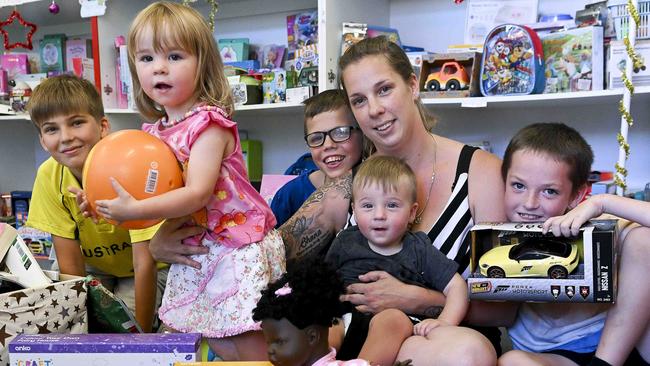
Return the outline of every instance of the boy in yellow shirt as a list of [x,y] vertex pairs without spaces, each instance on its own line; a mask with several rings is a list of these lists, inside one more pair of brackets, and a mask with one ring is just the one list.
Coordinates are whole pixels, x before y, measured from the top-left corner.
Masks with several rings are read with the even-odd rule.
[[90,218],[84,217],[76,202],[76,193],[80,192],[83,166],[92,147],[110,132],[110,124],[104,113],[101,97],[92,83],[68,74],[44,80],[34,91],[27,106],[30,116],[38,131],[41,146],[52,155],[39,167],[34,184],[27,225],[51,233],[60,273],[84,276],[90,273],[101,279],[102,284],[121,298],[134,313],[138,322],[145,331],[151,331],[166,279],[166,269],[156,273],[156,263],[148,251],[148,241],[154,234],[157,226],[144,230],[130,231],[112,225],[102,220],[96,223]]

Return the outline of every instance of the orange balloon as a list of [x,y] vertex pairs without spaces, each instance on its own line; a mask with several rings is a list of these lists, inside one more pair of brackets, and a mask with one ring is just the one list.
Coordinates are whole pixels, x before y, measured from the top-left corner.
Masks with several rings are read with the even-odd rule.
[[[112,199],[118,197],[110,182],[110,177],[115,178],[125,190],[138,200],[149,198],[183,186],[183,181],[181,169],[175,155],[167,144],[155,137],[143,131],[137,130],[123,130],[111,134],[100,140],[93,148],[86,159],[83,170],[83,186],[92,210],[96,212],[95,200]],[[161,219],[153,220],[137,220],[121,222],[119,226],[129,229],[139,229],[149,227],[159,223]],[[108,219],[113,224],[118,224]]]

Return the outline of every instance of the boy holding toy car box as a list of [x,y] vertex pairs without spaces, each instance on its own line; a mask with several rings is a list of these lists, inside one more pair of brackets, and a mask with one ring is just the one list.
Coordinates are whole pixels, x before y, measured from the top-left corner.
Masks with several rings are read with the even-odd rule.
[[[514,304],[518,311],[516,318],[509,331],[515,350],[505,353],[499,360],[499,365],[557,364],[562,365],[622,365],[626,361],[631,364],[646,364],[650,358],[648,322],[650,315],[650,282],[642,280],[650,257],[650,248],[645,241],[650,234],[650,228],[629,224],[619,235],[620,251],[618,302],[614,306],[606,304],[530,303]],[[563,124],[555,123],[541,123],[525,127],[514,136],[506,150],[501,170],[506,184],[505,200],[507,216],[510,222],[546,222],[543,227],[543,233],[550,231],[556,234],[577,235],[579,227],[589,219],[604,213],[614,213],[626,219],[638,220],[641,224],[650,226],[648,216],[643,217],[642,211],[648,210],[647,204],[643,207],[638,203],[607,196],[595,196],[579,205],[587,190],[587,180],[593,159],[591,148],[577,131]],[[493,304],[476,302],[477,308],[484,306],[499,306],[503,309],[513,304]]]

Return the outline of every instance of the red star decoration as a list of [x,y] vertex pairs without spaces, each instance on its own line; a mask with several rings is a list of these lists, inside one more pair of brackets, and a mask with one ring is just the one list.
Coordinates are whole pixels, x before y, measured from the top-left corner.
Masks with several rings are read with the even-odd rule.
[[[4,49],[9,50],[19,47],[25,48],[31,50],[33,49],[32,41],[32,37],[37,30],[37,26],[30,22],[24,20],[21,15],[18,11],[14,10],[6,20],[0,23],[0,32],[4,38]],[[16,18],[23,27],[30,28],[26,36],[26,42],[9,43],[9,36],[8,32],[3,28],[12,23]]]

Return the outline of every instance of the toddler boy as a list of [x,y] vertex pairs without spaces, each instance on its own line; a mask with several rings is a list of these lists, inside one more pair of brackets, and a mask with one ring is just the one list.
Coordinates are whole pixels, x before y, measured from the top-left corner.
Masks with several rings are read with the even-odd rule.
[[359,282],[359,276],[375,270],[384,270],[402,282],[441,291],[446,297],[445,307],[437,319],[426,319],[413,326],[408,316],[396,309],[385,310],[373,316],[353,310],[351,322],[339,354],[343,359],[358,357],[370,361],[374,364],[393,364],[403,341],[414,333],[425,337],[438,326],[457,326],[464,317],[468,308],[467,285],[457,272],[457,263],[447,257],[434,247],[424,232],[413,233],[408,230],[415,218],[417,210],[416,194],[416,177],[408,165],[396,157],[374,155],[360,165],[352,184],[352,206],[358,226],[347,228],[336,237],[325,259],[334,265],[346,286]]

